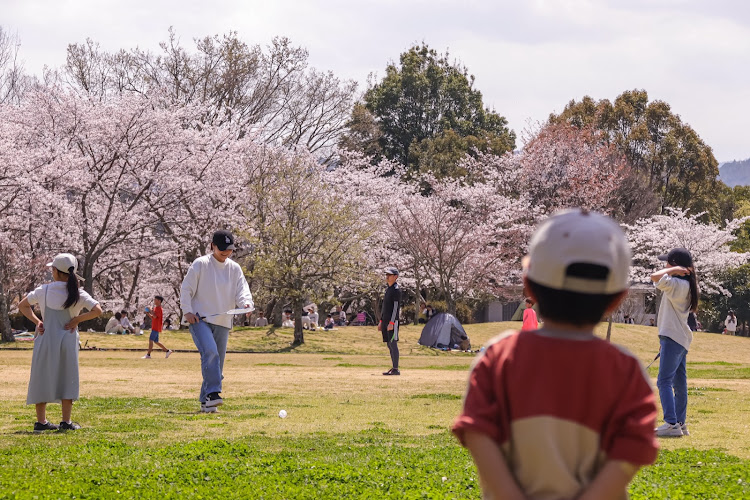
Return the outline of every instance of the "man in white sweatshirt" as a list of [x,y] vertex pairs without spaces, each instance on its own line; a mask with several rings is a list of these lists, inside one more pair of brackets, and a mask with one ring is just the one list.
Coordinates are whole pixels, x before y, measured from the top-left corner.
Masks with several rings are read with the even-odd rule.
[[236,308],[247,308],[253,311],[253,299],[243,272],[240,266],[229,258],[235,248],[233,235],[229,231],[219,230],[213,234],[210,254],[198,258],[191,265],[181,285],[180,305],[195,344],[200,353],[203,381],[200,393],[201,411],[208,413],[216,412],[219,405],[224,404],[220,394],[222,388],[222,374],[229,332],[232,327],[232,316],[220,313]]

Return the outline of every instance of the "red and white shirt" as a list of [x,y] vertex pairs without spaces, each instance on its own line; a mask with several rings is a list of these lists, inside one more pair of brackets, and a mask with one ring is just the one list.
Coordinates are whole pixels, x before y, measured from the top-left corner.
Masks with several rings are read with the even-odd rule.
[[647,376],[639,360],[623,349],[596,337],[557,337],[541,332],[509,332],[495,338],[475,363],[470,374],[463,412],[454,422],[453,431],[461,442],[467,429],[487,435],[498,443],[511,471],[525,494],[532,499],[574,498],[590,483],[607,460],[621,460],[638,466],[655,462],[658,448],[654,431],[657,414],[654,395]]

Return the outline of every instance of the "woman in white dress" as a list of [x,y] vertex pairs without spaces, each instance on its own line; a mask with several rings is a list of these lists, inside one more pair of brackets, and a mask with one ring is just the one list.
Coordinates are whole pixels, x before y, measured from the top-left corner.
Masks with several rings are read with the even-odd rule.
[[[79,369],[78,365],[79,337],[77,327],[79,323],[99,316],[102,312],[100,305],[86,292],[79,289],[79,282],[76,273],[78,265],[73,254],[57,254],[51,263],[47,264],[51,269],[53,282],[42,285],[31,292],[19,303],[19,310],[37,326],[33,350],[27,404],[35,404],[37,421],[34,426],[34,433],[49,430],[75,430],[81,427],[71,419],[73,401],[79,399]],[[59,426],[48,421],[46,417],[47,403],[62,403],[62,421]],[[31,307],[38,303],[42,318],[38,318]],[[89,312],[81,313],[84,308]]]

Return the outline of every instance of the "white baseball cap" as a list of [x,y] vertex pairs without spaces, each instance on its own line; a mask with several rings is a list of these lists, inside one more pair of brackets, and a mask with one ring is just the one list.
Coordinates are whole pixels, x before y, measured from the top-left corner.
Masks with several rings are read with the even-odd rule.
[[545,220],[538,226],[531,239],[528,256],[524,258],[524,271],[527,278],[535,283],[549,288],[587,294],[614,294],[629,288],[629,267],[631,263],[631,252],[624,232],[614,220],[601,214],[580,209],[572,209],[559,212]]
[[[52,262],[47,263],[47,267],[55,267],[59,271],[68,274],[71,267],[73,267],[73,272],[77,274],[78,267],[78,263],[76,257],[71,254],[67,253],[62,253],[55,256]],[[83,279],[83,278],[76,274],[79,279]]]

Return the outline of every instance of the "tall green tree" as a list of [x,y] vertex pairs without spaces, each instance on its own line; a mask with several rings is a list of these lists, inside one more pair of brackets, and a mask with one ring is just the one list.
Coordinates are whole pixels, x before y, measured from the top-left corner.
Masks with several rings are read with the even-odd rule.
[[[398,63],[388,64],[384,78],[379,82],[370,85],[363,98],[365,109],[371,113],[378,126],[378,143],[384,157],[407,165],[408,171],[430,170],[440,177],[460,175],[456,166],[465,153],[475,148],[481,151],[499,154],[515,149],[515,133],[508,128],[506,119],[483,105],[482,93],[474,87],[474,78],[463,66],[450,62],[448,54],[440,54],[423,43],[402,53]],[[359,137],[363,144],[370,144],[361,138],[363,126],[373,120],[365,118],[362,108],[355,108],[356,113],[350,122],[350,136]]]
[[625,155],[628,160],[648,181],[648,187],[660,197],[662,210],[666,207],[689,209],[694,213],[706,211],[711,219],[717,221],[726,215],[716,196],[727,189],[718,179],[718,163],[711,149],[688,124],[672,111],[668,103],[657,100],[649,102],[647,92],[643,90],[624,91],[612,102],[606,99],[597,101],[587,96],[580,101],[571,101],[559,115],[552,114],[548,120],[552,123],[567,122],[579,127],[590,125],[605,132],[602,137],[608,142],[615,144]]

